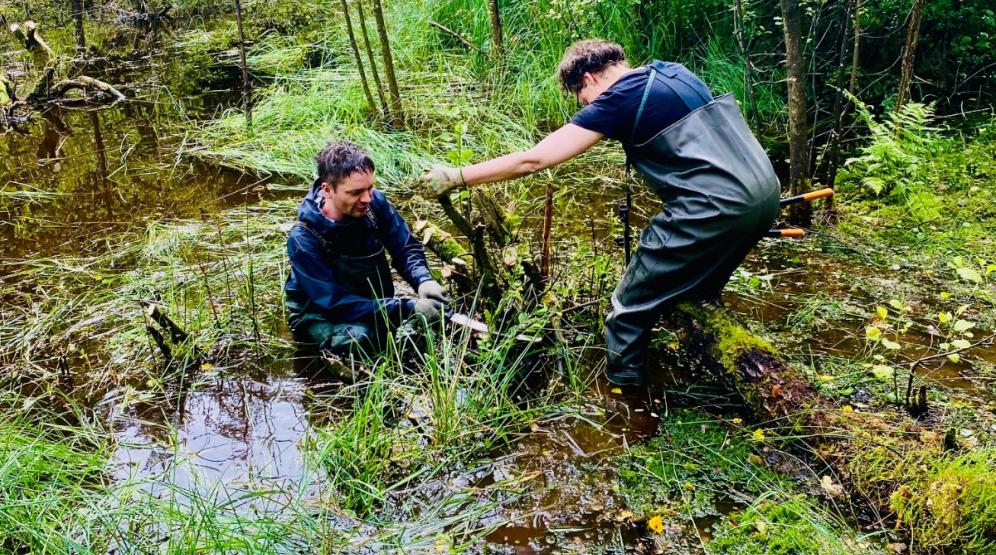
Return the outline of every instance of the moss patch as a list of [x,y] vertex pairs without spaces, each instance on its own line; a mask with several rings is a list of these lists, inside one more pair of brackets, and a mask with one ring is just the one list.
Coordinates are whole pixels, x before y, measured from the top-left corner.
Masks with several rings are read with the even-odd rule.
[[729,312],[724,310],[718,310],[690,303],[685,303],[680,306],[680,310],[690,315],[702,326],[704,331],[716,338],[715,342],[718,353],[717,358],[725,369],[735,368],[737,359],[744,353],[754,350],[766,351],[775,354],[776,350],[768,341],[751,332]]

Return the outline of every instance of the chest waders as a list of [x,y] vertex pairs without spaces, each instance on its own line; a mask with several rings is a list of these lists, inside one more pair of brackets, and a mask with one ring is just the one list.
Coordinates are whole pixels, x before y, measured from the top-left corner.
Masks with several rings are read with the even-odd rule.
[[660,78],[666,86],[672,76],[665,70],[661,76],[653,65],[626,149],[627,165],[635,168],[664,205],[640,234],[638,248],[629,260],[622,278],[611,298],[612,308],[606,319],[607,378],[617,385],[644,385],[645,379],[643,369],[653,327],[662,315],[680,301],[716,296],[753,246],[764,236],[778,213],[779,183],[766,153],[750,131],[732,95],[720,96],[695,110],[642,144],[632,143],[654,80]]
[[[311,307],[311,300],[287,297],[286,304],[289,313],[289,323],[298,339],[314,345],[322,352],[342,356],[355,355],[376,350],[383,336],[382,330],[376,329],[364,322],[331,322],[323,314]],[[294,226],[303,228],[313,236],[321,246],[322,255],[338,281],[348,288],[353,293],[370,299],[394,297],[394,287],[383,241],[379,250],[367,256],[345,256],[327,239],[303,221],[297,221]],[[368,213],[375,234],[379,231],[378,222],[372,213]]]
[[[371,299],[393,297],[395,292],[385,248],[382,240],[380,249],[370,255],[362,256],[345,256],[340,254],[340,250],[336,248],[323,236],[303,221],[298,221],[294,225],[302,227],[311,233],[320,243],[327,262],[336,278],[354,293],[360,296]],[[376,235],[379,231],[378,223],[372,213],[368,211],[367,216],[373,223],[373,231]]]
[[[395,292],[389,264],[387,260],[385,247],[382,240],[380,250],[365,256],[345,256],[327,239],[316,230],[303,221],[297,221],[293,226],[302,228],[312,235],[320,244],[322,255],[338,281],[348,288],[353,293],[369,299],[393,297]],[[325,317],[310,306],[310,299],[288,297],[286,303],[290,315],[289,320],[292,330],[305,326],[315,321],[326,321]],[[372,221],[374,234],[379,232],[378,222],[372,214],[368,213],[367,217]]]

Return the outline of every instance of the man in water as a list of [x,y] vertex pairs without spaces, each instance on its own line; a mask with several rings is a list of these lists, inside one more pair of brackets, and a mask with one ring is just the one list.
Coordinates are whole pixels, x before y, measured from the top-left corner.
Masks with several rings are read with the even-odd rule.
[[[291,269],[285,288],[290,327],[299,339],[315,345],[323,354],[344,357],[376,352],[382,345],[388,330],[415,313],[431,320],[439,317],[448,299],[445,289],[434,280],[429,270],[422,245],[411,233],[405,221],[381,192],[375,189],[374,162],[363,149],[349,142],[332,142],[321,150],[316,157],[318,177],[298,208],[298,220],[289,234],[287,246]],[[418,300],[396,297],[386,253],[391,256],[394,268],[419,294]]]
[[432,166],[420,179],[431,195],[444,195],[462,186],[503,181],[527,175],[574,158],[605,137],[619,141],[627,154],[627,167],[635,168],[664,205],[639,237],[639,245],[612,296],[612,309],[606,319],[607,362],[606,375],[612,384],[641,387],[647,382],[643,369],[653,328],[660,316],[682,300],[716,297],[733,272],[774,221],[778,210],[779,184],[766,153],[749,130],[731,94],[714,99],[706,85],[681,64],[656,61],[643,67],[629,68],[620,45],[595,39],[580,41],[567,49],[557,73],[562,86],[584,106],[569,122],[529,149],[461,168]]

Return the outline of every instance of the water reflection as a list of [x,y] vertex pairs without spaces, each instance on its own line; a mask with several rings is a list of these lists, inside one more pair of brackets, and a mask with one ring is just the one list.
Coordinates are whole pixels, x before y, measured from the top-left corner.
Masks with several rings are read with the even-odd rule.
[[[110,108],[77,110],[52,105],[0,137],[0,258],[20,258],[70,253],[89,253],[98,248],[95,240],[106,233],[142,227],[146,221],[197,216],[237,205],[246,199],[236,193],[259,183],[258,178],[205,165],[178,155],[190,125],[239,102],[237,71],[212,63],[208,54],[174,51],[158,43],[154,49],[148,45],[111,57],[88,58],[85,73],[126,88],[128,99]],[[146,41],[163,42],[159,34],[137,30],[129,33]]]
[[167,399],[131,402],[135,392],[119,391],[108,397],[104,403],[114,415],[110,416],[118,445],[114,458],[113,475],[116,480],[140,479],[150,492],[156,494],[173,492],[181,501],[215,496],[232,497],[238,492],[273,492],[264,496],[247,496],[246,502],[259,511],[273,510],[288,503],[291,497],[313,498],[317,496],[317,479],[304,460],[304,444],[310,433],[305,403],[307,384],[301,379],[279,374],[271,377],[255,377],[243,375],[215,376],[195,384],[183,396],[179,406]]

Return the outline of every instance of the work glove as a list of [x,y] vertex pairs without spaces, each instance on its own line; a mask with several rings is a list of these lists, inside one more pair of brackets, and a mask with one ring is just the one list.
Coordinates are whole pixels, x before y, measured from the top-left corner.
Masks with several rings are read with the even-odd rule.
[[422,316],[429,321],[435,321],[442,315],[443,303],[437,300],[429,298],[419,298],[414,305],[414,313]]
[[445,304],[450,301],[447,291],[444,287],[434,280],[427,280],[418,285],[418,294],[421,299],[433,299]]
[[460,169],[441,165],[431,165],[419,178],[419,182],[422,188],[424,196],[431,199],[445,195],[457,189],[466,185]]

